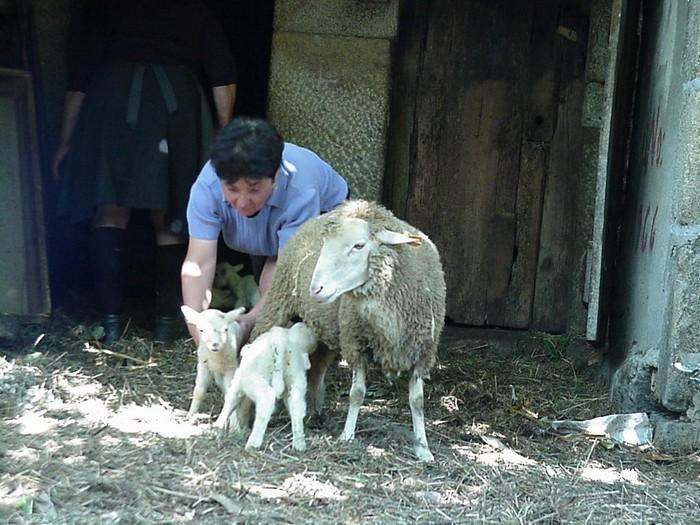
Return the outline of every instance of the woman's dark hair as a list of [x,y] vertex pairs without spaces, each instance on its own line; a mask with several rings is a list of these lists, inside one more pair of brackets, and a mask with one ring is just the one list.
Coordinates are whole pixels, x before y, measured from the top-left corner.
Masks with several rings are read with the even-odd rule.
[[256,179],[273,178],[281,163],[284,144],[282,138],[274,127],[265,119],[246,117],[235,117],[226,126],[219,131],[212,149],[211,161],[218,177],[228,183],[233,183],[242,177]]

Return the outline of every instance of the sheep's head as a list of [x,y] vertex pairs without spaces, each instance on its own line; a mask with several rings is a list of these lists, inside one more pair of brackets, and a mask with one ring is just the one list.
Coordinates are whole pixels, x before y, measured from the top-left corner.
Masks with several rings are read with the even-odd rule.
[[373,232],[369,222],[358,218],[347,218],[340,221],[334,231],[324,239],[320,254],[312,276],[309,292],[312,298],[321,303],[331,303],[343,294],[361,287],[370,279],[372,263],[370,259],[380,251],[383,245],[414,244],[422,242],[421,238],[415,235],[394,232],[384,229]]
[[206,347],[209,351],[216,352],[220,350],[228,344],[237,349],[240,335],[237,321],[241,314],[245,313],[245,308],[239,308],[226,313],[220,311],[215,309],[209,309],[199,312],[184,304],[181,309],[188,323],[193,324],[197,327],[200,333],[200,346]]

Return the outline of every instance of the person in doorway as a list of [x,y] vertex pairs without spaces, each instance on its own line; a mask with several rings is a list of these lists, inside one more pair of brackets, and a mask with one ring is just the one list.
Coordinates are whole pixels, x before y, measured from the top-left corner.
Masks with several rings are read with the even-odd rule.
[[[125,233],[133,209],[149,209],[156,240],[156,323],[154,337],[155,341],[171,341],[182,328],[179,307],[182,301],[180,290],[180,271],[186,248],[186,206],[189,190],[207,156],[215,132],[214,115],[219,128],[231,119],[236,92],[236,66],[224,31],[211,11],[199,0],[98,0],[87,6],[86,28],[80,44],[76,68],[66,93],[60,141],[52,165],[54,179],[61,182],[57,211],[74,222],[92,219],[92,249],[96,297],[105,331],[104,342],[111,343],[120,338],[125,323],[122,298],[125,279]],[[209,85],[214,105],[213,113],[203,87]]]
[[[336,207],[348,197],[348,186],[344,178],[314,152],[296,145],[284,142],[274,127],[264,119],[237,117],[220,131],[213,147],[210,160],[201,171],[191,190],[187,211],[189,230],[189,244],[182,270],[182,292],[184,303],[198,311],[208,308],[217,259],[218,238],[221,233],[228,248],[263,259],[259,280],[260,300],[251,310],[239,318],[246,340],[264,303],[275,269],[278,255],[297,228],[306,221]],[[200,334],[193,325],[187,325],[196,345]]]

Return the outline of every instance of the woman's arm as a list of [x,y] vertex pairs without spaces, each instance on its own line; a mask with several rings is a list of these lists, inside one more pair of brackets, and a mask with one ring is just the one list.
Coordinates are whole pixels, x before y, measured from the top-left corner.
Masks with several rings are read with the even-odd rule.
[[72,137],[82,106],[85,97],[85,93],[78,91],[67,91],[64,98],[64,104],[63,115],[60,134],[60,141],[52,162],[52,174],[54,181],[58,182],[60,178],[59,170],[62,163],[70,148]]
[[268,257],[265,262],[259,280],[259,300],[255,306],[248,312],[240,317],[239,322],[243,330],[244,337],[243,338],[244,344],[248,339],[251,331],[256,321],[257,317],[262,309],[266,299],[266,294],[271,285],[277,262],[277,256],[273,257]]
[[[208,308],[211,300],[211,291],[214,279],[217,257],[217,240],[204,240],[190,237],[186,256],[182,268],[181,274],[183,303],[199,312]],[[199,333],[195,326],[188,324],[188,329],[196,345],[199,343]]]
[[215,86],[212,89],[213,97],[215,105],[218,128],[224,127],[230,120],[232,116],[235,103],[237,84],[227,84],[229,85]]

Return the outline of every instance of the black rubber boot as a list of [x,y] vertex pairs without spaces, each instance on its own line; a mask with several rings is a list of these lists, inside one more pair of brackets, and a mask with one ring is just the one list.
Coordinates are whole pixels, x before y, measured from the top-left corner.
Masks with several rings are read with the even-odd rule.
[[181,284],[180,276],[182,264],[186,254],[186,246],[182,244],[157,246],[156,277],[156,322],[153,336],[154,342],[167,343],[188,335],[184,320],[181,314],[180,307],[182,303]]
[[101,323],[105,332],[103,343],[111,344],[119,340],[123,334],[124,322],[122,313],[123,293],[125,279],[124,260],[125,230],[113,227],[101,227],[93,229],[93,264],[94,282],[97,304],[102,316]]

